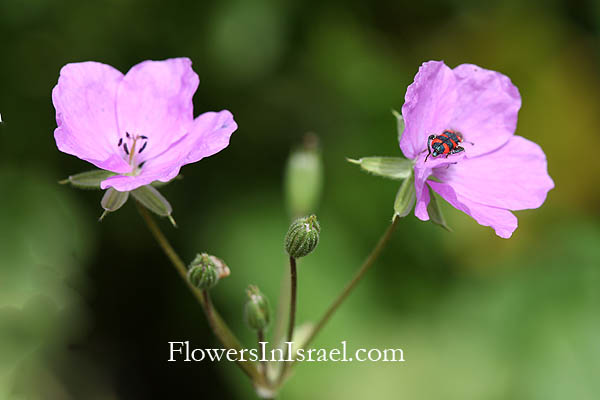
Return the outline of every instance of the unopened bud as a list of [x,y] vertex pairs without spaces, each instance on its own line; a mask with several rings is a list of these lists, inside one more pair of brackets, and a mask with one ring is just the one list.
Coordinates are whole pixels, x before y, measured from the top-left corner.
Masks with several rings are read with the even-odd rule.
[[244,313],[245,321],[250,328],[257,331],[266,329],[270,321],[270,306],[267,298],[255,285],[250,285],[246,291],[248,299],[245,305]]
[[319,241],[320,230],[320,226],[315,215],[310,216],[297,219],[291,225],[285,237],[285,248],[290,257],[297,258],[303,257],[311,253],[316,247]]
[[314,211],[318,208],[319,200],[321,196],[323,181],[323,173],[322,158],[318,146],[318,138],[313,134],[307,134],[304,139],[304,143],[303,147],[292,152],[288,159],[285,171],[285,177],[284,182],[287,204],[292,217],[298,217]]
[[226,264],[220,259],[214,256],[203,253],[197,255],[194,260],[190,263],[188,273],[188,278],[191,284],[199,289],[205,290],[210,289],[216,285],[220,279],[229,275],[230,271]]

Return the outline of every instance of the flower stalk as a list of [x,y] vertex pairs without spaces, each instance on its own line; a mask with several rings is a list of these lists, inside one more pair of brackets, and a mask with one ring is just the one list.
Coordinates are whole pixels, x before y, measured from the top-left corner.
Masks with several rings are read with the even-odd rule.
[[391,223],[375,247],[350,281],[343,290],[333,302],[319,321],[303,344],[301,348],[305,348],[308,347],[316,336],[323,328],[344,301],[372,266],[386,246],[396,228],[400,218],[396,216],[393,219]]
[[[148,228],[163,251],[167,256],[192,293],[202,306],[204,310],[212,330],[215,335],[226,348],[240,351],[242,347],[239,341],[215,309],[206,293],[194,287],[190,282],[187,276],[188,272],[185,264],[170,244],[148,211],[142,206],[138,204],[138,209]],[[259,372],[255,363],[248,361],[237,361],[237,364],[246,375],[258,386],[267,386],[264,376]]]

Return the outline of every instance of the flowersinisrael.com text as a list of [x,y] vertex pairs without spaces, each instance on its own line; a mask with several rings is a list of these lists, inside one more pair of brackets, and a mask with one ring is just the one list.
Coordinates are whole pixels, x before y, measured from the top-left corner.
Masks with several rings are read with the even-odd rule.
[[[346,341],[340,342],[340,347],[328,349],[295,349],[293,342],[285,342],[286,347],[270,349],[269,342],[259,342],[259,348],[243,349],[211,349],[193,348],[188,341],[174,341],[169,343],[169,357],[167,361],[172,362],[180,361],[189,362],[193,361],[198,362],[206,361],[211,362],[218,361],[243,362],[247,361],[258,362],[281,362],[285,361],[314,362],[350,362],[354,361],[363,362],[404,362],[404,354],[402,349],[370,349],[360,348],[352,352],[348,350]],[[284,354],[288,354],[287,359]]]

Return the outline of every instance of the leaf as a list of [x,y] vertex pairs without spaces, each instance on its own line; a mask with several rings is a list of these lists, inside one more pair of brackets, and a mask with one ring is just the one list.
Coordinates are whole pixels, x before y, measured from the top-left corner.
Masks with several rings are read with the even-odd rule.
[[405,217],[410,212],[414,205],[416,200],[414,180],[414,176],[412,175],[402,183],[396,196],[394,204],[394,217]]
[[408,178],[412,174],[413,162],[410,160],[398,157],[365,157],[357,160],[351,159],[346,159],[350,162],[359,165],[366,171],[374,174],[392,179],[399,180]]
[[443,215],[438,201],[437,196],[433,190],[428,186],[430,197],[430,201],[427,207],[427,211],[429,215],[431,222],[440,226],[447,230],[447,231],[452,232],[452,230],[447,224]]
[[70,184],[75,187],[82,189],[101,189],[100,185],[102,181],[110,177],[115,175],[115,173],[108,171],[99,169],[95,170],[84,172],[69,176],[68,178],[58,182],[61,184]]
[[397,120],[397,128],[398,140],[400,141],[402,135],[405,128],[405,123],[403,117],[400,113],[395,110],[392,109],[392,113]]
[[145,185],[133,190],[131,193],[135,199],[141,203],[146,208],[159,216],[168,217],[172,224],[176,226],[175,220],[171,217],[172,207],[166,198],[155,188],[149,185]]

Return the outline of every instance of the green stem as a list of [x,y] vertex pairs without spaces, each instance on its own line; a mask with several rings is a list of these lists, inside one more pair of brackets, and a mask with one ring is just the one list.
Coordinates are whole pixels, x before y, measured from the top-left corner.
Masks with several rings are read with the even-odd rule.
[[[288,329],[287,334],[287,338],[286,342],[292,342],[295,324],[296,309],[297,297],[297,270],[296,259],[290,256],[289,260],[290,264],[290,308]],[[291,363],[284,361],[283,367],[279,376],[279,383],[283,380]],[[288,359],[288,345],[284,342],[285,348],[285,353],[284,360]]]
[[[262,349],[261,342],[265,342],[264,332],[261,328],[257,333],[257,340],[259,349]],[[268,365],[266,361],[261,361],[261,363],[263,370],[263,375],[265,382],[269,382],[268,373]],[[260,353],[261,360],[265,359],[266,357],[265,351]],[[266,352],[266,347],[265,350]]]
[[[202,306],[204,310],[212,330],[215,335],[226,348],[241,351],[242,347],[239,341],[212,305],[209,297],[190,283],[187,277],[187,267],[175,251],[150,214],[142,205],[137,204],[139,211],[146,223],[150,231],[161,248],[167,256],[192,293]],[[254,363],[247,361],[237,361],[237,364],[248,377],[256,384],[266,386],[267,384]]]
[[318,333],[319,333],[335,312],[374,263],[384,249],[396,227],[399,220],[396,216],[375,247],[351,280],[330,306],[312,331],[310,335],[303,344],[301,348],[307,348]]

